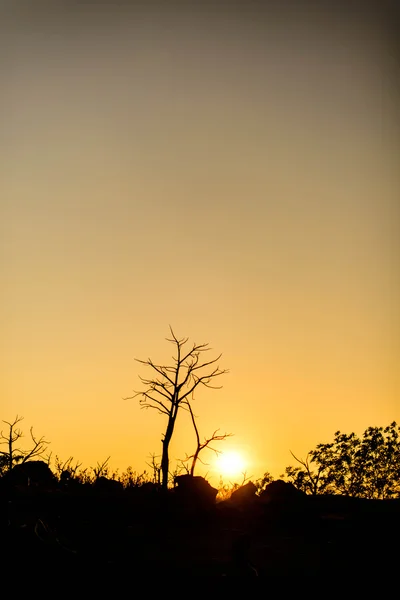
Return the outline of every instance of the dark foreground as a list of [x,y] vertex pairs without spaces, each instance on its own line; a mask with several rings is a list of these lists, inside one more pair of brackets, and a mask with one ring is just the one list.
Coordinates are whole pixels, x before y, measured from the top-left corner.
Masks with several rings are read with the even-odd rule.
[[128,494],[75,494],[60,492],[41,492],[34,490],[17,490],[1,497],[1,534],[3,554],[2,565],[4,572],[17,566],[23,573],[56,570],[71,573],[76,577],[95,573],[104,580],[129,576],[131,581],[144,579],[148,582],[161,577],[254,577],[277,576],[281,578],[322,575],[336,579],[351,576],[391,579],[396,571],[399,557],[397,547],[400,530],[400,500],[380,501],[358,500],[336,497],[307,498],[300,503],[291,504],[279,503],[262,504],[254,500],[240,506],[224,502],[206,508],[159,497],[137,498]]

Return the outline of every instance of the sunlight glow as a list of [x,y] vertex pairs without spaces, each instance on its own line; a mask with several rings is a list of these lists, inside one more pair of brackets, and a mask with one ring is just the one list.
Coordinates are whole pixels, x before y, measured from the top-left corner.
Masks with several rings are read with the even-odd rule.
[[216,466],[221,476],[232,477],[244,472],[246,467],[245,461],[242,455],[237,452],[233,451],[228,451],[230,452],[221,453],[218,457],[216,461]]

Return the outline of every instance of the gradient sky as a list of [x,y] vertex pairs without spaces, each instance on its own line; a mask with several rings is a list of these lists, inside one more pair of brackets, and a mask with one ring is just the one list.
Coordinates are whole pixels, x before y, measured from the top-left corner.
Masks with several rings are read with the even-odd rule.
[[[319,442],[331,441],[336,430],[361,434],[369,425],[386,425],[400,419],[399,342],[400,279],[399,274],[398,89],[392,47],[382,19],[372,14],[312,12],[305,9],[279,10],[251,1],[222,10],[194,9],[189,2],[167,10],[155,5],[101,3],[95,8],[84,3],[15,3],[2,15],[1,122],[1,420],[23,415],[26,436],[30,426],[51,441],[51,450],[65,461],[70,455],[90,467],[110,456],[111,467],[144,469],[150,453],[160,454],[164,420],[156,411],[141,411],[137,400],[122,400],[140,386],[138,376],[147,374],[134,358],[169,362],[173,348],[165,341],[171,324],[177,336],[211,344],[215,356],[222,352],[221,368],[229,369],[220,391],[200,390],[194,404],[201,436],[209,436],[216,428],[236,434],[217,447],[241,451],[248,461],[247,475],[259,476],[268,470],[278,477],[292,460],[289,450],[302,457]],[[172,459],[193,452],[195,440],[188,416],[181,413],[171,451]]]

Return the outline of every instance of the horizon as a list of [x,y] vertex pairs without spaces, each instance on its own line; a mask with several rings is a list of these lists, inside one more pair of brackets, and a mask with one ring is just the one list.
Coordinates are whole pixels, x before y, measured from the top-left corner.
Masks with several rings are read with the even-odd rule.
[[[110,456],[110,467],[143,471],[151,453],[160,455],[164,421],[155,411],[140,409],[138,399],[126,400],[139,386],[146,369],[134,359],[170,364],[169,326],[190,343],[209,343],[213,358],[221,353],[222,390],[200,389],[193,403],[201,440],[217,430],[234,435],[214,447],[239,454],[246,463],[246,474],[258,479],[268,470],[276,479],[293,460],[290,451],[301,459],[320,442],[331,442],[336,431],[361,435],[367,427],[399,422],[400,304],[398,139],[398,70],[388,15],[380,8],[310,10],[308,3],[286,10],[253,1],[245,6],[233,3],[229,10],[194,7],[129,6],[103,3],[102,7],[43,5],[30,9],[13,4],[2,8],[2,83],[5,120],[2,124],[1,272],[3,285],[0,316],[3,335],[0,350],[2,398],[0,420],[12,421],[18,413],[27,442],[30,428],[51,442],[49,449],[64,461],[71,456],[90,468]],[[196,441],[188,414],[179,414],[171,448],[171,462],[193,452]]]
[[[304,470],[304,465],[300,461],[306,460],[308,454],[300,457],[289,451],[291,462],[286,464],[279,473],[273,473],[267,469],[260,471],[256,474],[251,474],[247,468],[246,455],[237,451],[237,447],[233,444],[233,450],[224,451],[223,445],[218,453],[210,453],[212,458],[208,465],[199,462],[193,475],[203,477],[215,487],[226,486],[230,488],[243,485],[249,481],[256,482],[262,480],[263,476],[271,476],[271,481],[290,479],[285,471],[287,466],[300,467]],[[54,474],[61,474],[60,467],[76,469],[76,477],[89,470],[88,476],[95,475],[96,468],[101,468],[101,474],[110,479],[118,479],[129,471],[139,478],[143,476],[145,482],[154,478],[154,470],[150,461],[154,458],[156,463],[160,467],[161,453],[158,457],[153,454],[148,456],[143,469],[137,469],[134,464],[127,465],[123,468],[119,465],[113,464],[111,455],[104,457],[89,465],[79,461],[76,456],[61,457],[57,452],[53,450],[51,441],[33,431],[35,439],[44,438],[44,444],[48,444],[41,453],[29,460],[46,462]],[[172,474],[180,475],[187,474],[183,466],[176,460],[171,459],[169,486],[172,482]],[[362,441],[364,432],[354,432],[339,430],[335,430],[330,439],[320,440],[322,444],[334,442],[335,433],[347,434],[353,433]],[[26,438],[24,428],[21,422],[24,418],[16,414],[16,421],[22,434],[19,439]],[[28,442],[24,444],[19,442],[17,446],[25,452],[31,449],[33,444]],[[398,423],[393,422],[382,424],[371,424],[370,427],[386,427]],[[3,427],[1,433],[7,435],[7,427]],[[1,421],[8,425],[13,422]],[[316,446],[308,450],[315,450]],[[220,462],[221,467],[217,467]]]

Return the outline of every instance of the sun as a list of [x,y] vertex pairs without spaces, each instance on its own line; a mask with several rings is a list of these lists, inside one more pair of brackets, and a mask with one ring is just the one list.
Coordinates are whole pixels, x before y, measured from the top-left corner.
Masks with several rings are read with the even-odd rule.
[[220,454],[216,460],[216,466],[219,473],[222,477],[230,477],[238,475],[244,472],[246,468],[246,463],[243,457],[239,452],[233,451],[229,451]]

